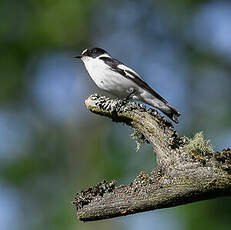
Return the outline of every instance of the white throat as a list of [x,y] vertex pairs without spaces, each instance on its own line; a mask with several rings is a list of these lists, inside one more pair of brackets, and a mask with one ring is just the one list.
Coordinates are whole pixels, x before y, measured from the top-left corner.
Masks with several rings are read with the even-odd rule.
[[107,75],[112,73],[107,71],[111,68],[105,64],[104,60],[103,60],[99,58],[106,57],[111,57],[107,54],[102,54],[95,58],[90,57],[86,56],[83,57],[82,60],[90,76],[94,81],[96,83],[98,87],[103,88],[104,88],[106,83],[108,84],[109,83],[110,85],[110,80],[109,82],[110,77]]

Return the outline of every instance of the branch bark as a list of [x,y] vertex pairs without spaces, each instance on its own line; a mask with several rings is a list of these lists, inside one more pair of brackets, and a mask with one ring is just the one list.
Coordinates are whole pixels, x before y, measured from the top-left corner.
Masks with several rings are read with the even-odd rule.
[[115,99],[111,99],[92,94],[85,102],[88,109],[94,113],[111,118],[114,122],[122,122],[134,128],[139,135],[136,137],[152,144],[155,153],[157,158],[157,167],[149,174],[141,172],[133,182],[129,185],[116,187],[114,181],[110,182],[104,181],[77,194],[73,202],[77,209],[77,215],[80,220],[85,221],[90,221],[103,219],[126,215],[145,211],[169,207],[173,207],[179,205],[226,195],[231,195],[231,149],[225,149],[220,152],[212,152],[210,147],[207,142],[200,138],[192,140],[185,137],[179,137],[170,122],[160,115],[156,110],[152,109],[147,110],[145,106],[134,102],[127,102]]

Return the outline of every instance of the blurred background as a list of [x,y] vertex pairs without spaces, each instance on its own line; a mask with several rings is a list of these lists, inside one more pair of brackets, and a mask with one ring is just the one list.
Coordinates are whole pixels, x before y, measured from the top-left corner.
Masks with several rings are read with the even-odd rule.
[[41,0],[37,1],[23,0],[0,0],[0,175],[0,230],[37,230],[112,229],[127,230],[150,229],[167,230],[214,229],[225,230],[231,228],[231,198],[223,198],[195,203],[173,208],[91,223],[82,223],[76,219],[76,210],[71,203],[76,192],[95,184],[105,179],[115,179],[121,184],[127,184],[136,177],[140,171],[150,172],[155,166],[155,159],[150,145],[145,145],[139,152],[135,152],[136,144],[130,137],[132,130],[121,124],[114,124],[106,118],[92,114],[85,108],[84,100],[91,94],[99,91],[89,77],[82,63],[72,58],[86,48],[97,46],[105,49],[115,57],[126,63],[133,68],[159,93],[182,112],[180,124],[176,128],[181,135],[193,135],[202,129],[217,151],[225,147],[230,147],[231,137],[231,2],[219,0],[215,1],[197,0],[166,0],[162,1],[146,0],[141,1],[71,0]]

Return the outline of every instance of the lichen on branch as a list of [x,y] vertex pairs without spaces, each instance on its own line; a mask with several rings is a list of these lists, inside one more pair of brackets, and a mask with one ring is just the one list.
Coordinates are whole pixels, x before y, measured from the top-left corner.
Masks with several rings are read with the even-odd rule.
[[157,160],[157,167],[149,174],[141,172],[138,177],[128,185],[116,186],[114,181],[110,182],[104,181],[77,194],[73,203],[76,206],[78,218],[83,221],[89,221],[109,218],[162,208],[171,207],[201,200],[227,195],[231,195],[231,150],[228,148],[215,153],[209,141],[204,139],[203,133],[198,133],[192,138],[184,137],[180,137],[174,129],[170,121],[160,115],[156,109],[148,109],[143,105],[136,102],[129,102],[122,100],[106,98],[105,96],[91,95],[85,102],[88,109],[94,113],[111,118],[114,122],[122,122],[134,128],[134,133],[132,137],[138,142],[138,149],[143,142],[151,143]]
[[197,132],[193,138],[187,138],[187,144],[185,146],[186,149],[189,154],[196,154],[200,156],[211,156],[214,152],[212,145],[210,144],[210,140],[206,140],[204,137],[203,132],[199,132],[198,134]]

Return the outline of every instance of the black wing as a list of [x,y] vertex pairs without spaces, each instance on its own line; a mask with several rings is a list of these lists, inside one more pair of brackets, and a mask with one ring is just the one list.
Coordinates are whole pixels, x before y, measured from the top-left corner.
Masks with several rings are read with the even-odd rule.
[[131,69],[126,66],[121,62],[116,59],[115,59],[108,57],[100,57],[100,59],[104,61],[111,69],[112,70],[119,73],[128,79],[132,81],[138,85],[142,88],[146,90],[155,97],[165,103],[167,103],[167,101],[163,98],[150,87],[138,74]]

